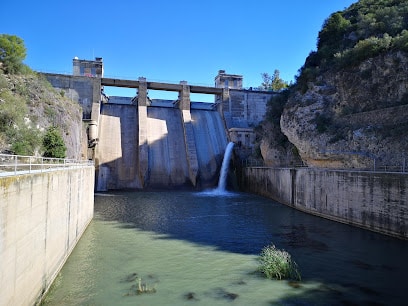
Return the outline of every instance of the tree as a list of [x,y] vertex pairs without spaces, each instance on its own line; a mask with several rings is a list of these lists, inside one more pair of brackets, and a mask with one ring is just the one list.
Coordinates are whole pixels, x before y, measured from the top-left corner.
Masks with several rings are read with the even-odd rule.
[[43,155],[44,157],[61,158],[65,158],[66,156],[66,147],[63,139],[58,128],[54,127],[49,127],[51,128],[48,128],[45,135],[43,139],[43,146],[45,150],[44,154]]
[[26,56],[26,49],[24,43],[22,39],[14,35],[0,34],[0,61],[1,65],[0,66],[4,71],[6,73],[11,74],[20,72],[23,70],[24,66],[22,62]]
[[317,45],[319,52],[328,57],[332,56],[335,53],[342,50],[344,42],[344,38],[345,34],[349,30],[351,26],[351,22],[343,17],[342,12],[336,12],[329,17],[324,23],[322,30],[319,32]]
[[267,73],[261,73],[261,74],[263,81],[261,86],[265,89],[268,90],[279,91],[288,87],[288,83],[281,79],[279,70],[275,69],[273,76],[271,76]]

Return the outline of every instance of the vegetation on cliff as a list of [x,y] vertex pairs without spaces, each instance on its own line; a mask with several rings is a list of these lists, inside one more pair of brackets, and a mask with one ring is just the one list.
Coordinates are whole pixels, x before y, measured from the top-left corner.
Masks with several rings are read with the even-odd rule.
[[[303,162],[314,166],[348,168],[370,168],[380,163],[389,165],[404,163],[408,150],[408,123],[405,115],[408,108],[408,24],[408,2],[400,0],[361,0],[343,11],[333,13],[324,23],[318,35],[316,51],[311,52],[300,69],[295,83],[281,97],[272,99],[269,103],[269,108],[266,121],[262,124],[261,133],[264,143],[266,138],[286,139],[295,146]],[[271,133],[269,129],[277,130],[278,116],[280,132]],[[281,154],[288,154],[288,149]],[[265,160],[266,152],[262,154]]]
[[408,2],[404,0],[361,0],[345,10],[333,13],[324,23],[322,28],[318,35],[317,50],[310,53],[301,69],[297,78],[297,87],[304,91],[307,89],[307,83],[311,81],[315,81],[316,77],[329,70],[337,70],[345,68],[353,67],[366,60],[391,51],[401,51],[408,52]]
[[63,157],[78,158],[80,153],[81,113],[79,105],[64,97],[63,93],[57,92],[44,77],[34,72],[22,63],[26,55],[26,51],[23,40],[15,36],[3,34],[0,37],[0,153],[4,152],[25,155],[40,155],[50,157]]
[[267,90],[280,91],[289,87],[289,85],[287,82],[280,78],[280,71],[276,69],[275,68],[273,76],[268,74],[269,73],[261,73],[261,74],[263,81],[261,85],[262,90]]

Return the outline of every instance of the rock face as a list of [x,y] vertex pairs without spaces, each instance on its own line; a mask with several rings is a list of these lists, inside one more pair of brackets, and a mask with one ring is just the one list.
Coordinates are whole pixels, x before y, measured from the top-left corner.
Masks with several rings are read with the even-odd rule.
[[[14,123],[14,131],[18,132],[23,124],[29,129],[35,131],[35,134],[40,135],[50,126],[54,126],[58,127],[64,140],[67,150],[66,157],[78,159],[85,158],[81,155],[84,151],[83,144],[86,144],[86,136],[82,124],[82,111],[80,106],[76,103],[65,97],[64,93],[56,91],[46,80],[36,74],[20,75],[14,75],[0,74],[0,110],[5,113],[18,112],[20,114],[13,114],[13,118],[24,118],[23,123]],[[0,126],[0,152],[9,152],[12,146],[5,133]],[[41,155],[41,144],[39,143],[34,154]],[[4,106],[11,101],[16,101],[15,106]]]
[[391,52],[365,61],[358,66],[334,72],[327,71],[318,77],[315,82],[308,84],[308,89],[304,93],[296,92],[291,95],[281,117],[281,130],[296,147],[303,161],[309,166],[339,168],[370,168],[384,165],[401,167],[407,164],[408,152],[408,59],[407,53],[397,52]]

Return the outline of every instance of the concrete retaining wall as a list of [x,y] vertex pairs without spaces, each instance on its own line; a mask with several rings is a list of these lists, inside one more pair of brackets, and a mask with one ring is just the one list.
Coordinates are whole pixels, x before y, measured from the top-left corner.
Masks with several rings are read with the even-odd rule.
[[243,169],[242,185],[245,190],[265,196],[303,211],[326,218],[371,230],[404,239],[408,239],[408,197],[407,193],[408,183],[408,175],[400,173],[379,173],[367,172],[333,171],[306,168],[296,169],[252,168]]
[[94,196],[94,166],[81,168],[61,170],[42,173],[0,178],[0,305],[32,305],[38,303],[50,286],[83,233],[93,216]]

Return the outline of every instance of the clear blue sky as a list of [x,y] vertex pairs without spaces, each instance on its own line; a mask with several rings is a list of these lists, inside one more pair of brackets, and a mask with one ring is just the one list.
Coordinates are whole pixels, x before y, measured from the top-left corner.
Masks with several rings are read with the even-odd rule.
[[3,0],[1,6],[0,33],[16,35],[24,40],[27,50],[26,64],[38,71],[62,73],[72,73],[72,59],[76,56],[81,59],[103,58],[105,76],[134,79],[142,76],[151,81],[162,81],[176,83],[185,79],[188,83],[213,86],[218,70],[223,69],[228,73],[244,75],[244,87],[258,87],[262,82],[261,73],[266,72],[271,74],[278,68],[282,79],[291,82],[310,51],[315,50],[318,33],[325,19],[333,12],[345,9],[357,0],[256,0],[252,1],[238,0],[166,0],[68,1],[43,0],[39,1],[23,0]]

